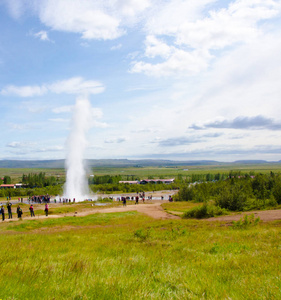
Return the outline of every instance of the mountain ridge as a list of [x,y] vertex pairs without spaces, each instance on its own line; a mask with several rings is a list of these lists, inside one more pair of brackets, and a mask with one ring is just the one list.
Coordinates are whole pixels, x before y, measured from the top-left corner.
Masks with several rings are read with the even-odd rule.
[[[132,160],[126,159],[85,159],[87,167],[147,167],[152,166],[165,167],[185,166],[206,165],[220,165],[243,164],[280,164],[281,160],[277,161],[255,160],[239,160],[231,162],[223,162],[212,160],[189,160],[185,161],[179,160],[147,159]],[[58,160],[0,160],[0,168],[61,168],[65,168],[65,159],[60,159]]]

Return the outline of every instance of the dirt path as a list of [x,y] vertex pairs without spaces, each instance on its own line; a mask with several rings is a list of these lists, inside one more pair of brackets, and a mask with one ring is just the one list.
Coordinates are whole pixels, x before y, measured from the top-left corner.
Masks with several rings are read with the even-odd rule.
[[205,220],[210,221],[221,221],[228,222],[237,221],[244,217],[246,215],[250,215],[254,214],[255,218],[259,217],[262,221],[267,222],[277,220],[281,220],[281,210],[267,210],[265,211],[253,211],[244,213],[240,213],[235,215],[223,216],[219,217],[215,217],[207,219]]
[[[149,203],[139,203],[138,205],[130,204],[126,206],[120,205],[113,207],[104,207],[100,208],[96,206],[91,207],[86,210],[68,213],[64,213],[55,215],[50,215],[47,217],[43,215],[37,216],[34,218],[29,217],[29,214],[24,216],[23,220],[39,219],[54,218],[71,217],[75,216],[79,217],[86,216],[91,214],[104,213],[125,212],[132,211],[136,211],[147,215],[152,218],[165,220],[170,219],[181,219],[179,212],[167,212],[162,208],[161,204],[169,202],[166,200],[154,200]],[[243,213],[239,213],[231,215],[226,216],[216,217],[202,220],[205,221],[217,221],[230,223],[231,222],[240,220],[245,215],[249,215],[254,214],[255,217],[259,217],[262,221],[267,222],[277,220],[281,220],[281,210],[268,210],[266,211],[255,211]],[[14,221],[18,221],[14,213],[14,218],[10,220],[6,218],[4,222]]]
[[[34,217],[26,216],[23,217],[23,220],[41,219],[52,218],[56,218],[69,217],[73,216],[80,217],[100,213],[108,213],[121,212],[136,211],[147,215],[155,219],[180,219],[180,217],[165,212],[161,205],[163,203],[169,202],[164,200],[162,200],[164,201],[153,201],[153,203],[141,203],[137,205],[133,205],[133,204],[125,206],[121,205],[113,207],[105,208],[98,208],[95,206],[86,210],[79,212],[64,213],[55,215],[53,214],[48,216],[42,215]],[[6,218],[4,222],[14,221],[18,221],[14,214],[14,219],[8,219]]]
[[[156,202],[152,204],[143,204],[133,205],[121,206],[110,208],[106,208],[99,210],[95,210],[89,213],[85,212],[86,215],[94,213],[102,213],[119,212],[136,211],[147,215],[155,219],[180,219],[180,217],[165,212],[161,206],[161,204],[166,202],[168,201],[163,201],[159,202]],[[85,213],[79,213],[77,215],[81,216]]]

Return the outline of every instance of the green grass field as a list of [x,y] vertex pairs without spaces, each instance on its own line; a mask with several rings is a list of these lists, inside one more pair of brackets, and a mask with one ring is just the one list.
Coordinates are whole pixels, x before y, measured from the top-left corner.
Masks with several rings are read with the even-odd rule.
[[249,227],[248,229],[239,229],[219,223],[209,223],[205,221],[185,220],[155,220],[135,212],[125,212],[121,213],[97,214],[84,217],[67,217],[63,218],[0,223],[0,262],[1,269],[0,278],[1,282],[0,299],[254,299],[281,299],[281,268],[280,264],[281,244],[281,221]]
[[[105,175],[132,175],[144,178],[151,176],[155,178],[163,177],[168,178],[168,177],[172,178],[178,175],[187,176],[194,174],[208,174],[227,173],[231,170],[235,171],[248,172],[253,171],[257,173],[269,173],[270,171],[277,172],[281,172],[281,164],[273,164],[267,163],[265,164],[229,164],[207,165],[191,166],[167,167],[145,167],[141,168],[129,167],[97,167],[92,169],[90,173],[98,176]],[[6,176],[10,176],[14,184],[20,182],[23,174],[36,173],[44,172],[48,176],[52,176],[59,177],[63,179],[65,178],[65,169],[52,169],[44,168],[46,169],[34,168],[25,169],[15,168],[0,168],[0,177]]]

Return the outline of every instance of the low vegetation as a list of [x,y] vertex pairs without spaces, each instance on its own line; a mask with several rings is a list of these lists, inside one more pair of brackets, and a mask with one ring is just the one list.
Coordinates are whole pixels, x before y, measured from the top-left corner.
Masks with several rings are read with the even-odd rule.
[[198,218],[196,219],[208,218],[223,215],[227,215],[228,213],[229,212],[225,209],[215,205],[204,203],[203,205],[197,206],[185,212],[182,217],[185,218]]
[[240,230],[237,226],[222,226],[218,223],[209,223],[205,221],[189,220],[155,220],[134,212],[98,214],[81,217],[68,217],[57,219],[50,219],[1,223],[1,232],[0,236],[1,288],[1,299],[172,299],[281,299],[281,270],[279,266],[281,241],[280,221],[268,224],[256,222],[255,226],[247,226]]
[[256,209],[269,209],[281,207],[281,175],[272,172],[269,174],[258,174],[254,176],[234,176],[222,181],[223,180],[212,182],[205,182],[193,185],[187,184],[182,187],[174,198],[175,201],[186,201],[201,202],[205,205],[193,209],[185,214],[185,217],[194,217],[197,215],[201,217],[204,215],[209,216],[224,214],[228,211],[248,211]]

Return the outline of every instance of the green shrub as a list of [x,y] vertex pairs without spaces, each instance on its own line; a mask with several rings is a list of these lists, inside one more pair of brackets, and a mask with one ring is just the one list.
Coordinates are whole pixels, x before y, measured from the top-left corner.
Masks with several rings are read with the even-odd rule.
[[105,198],[98,197],[97,201],[101,203],[109,203],[113,202],[113,199],[107,197]]
[[245,210],[245,209],[248,204],[248,193],[244,186],[243,185],[238,183],[234,183],[226,187],[222,190],[220,192],[216,199],[216,205],[229,210],[232,211],[241,211]]
[[260,222],[260,218],[259,217],[255,218],[254,214],[250,214],[252,215],[246,215],[243,217],[238,221],[233,221],[233,228],[238,229],[244,229],[248,228],[252,226],[256,226]]
[[228,214],[227,210],[211,204],[207,204],[205,203],[201,206],[197,206],[191,209],[183,214],[183,218],[195,218],[199,219],[212,217],[221,215],[225,215]]

